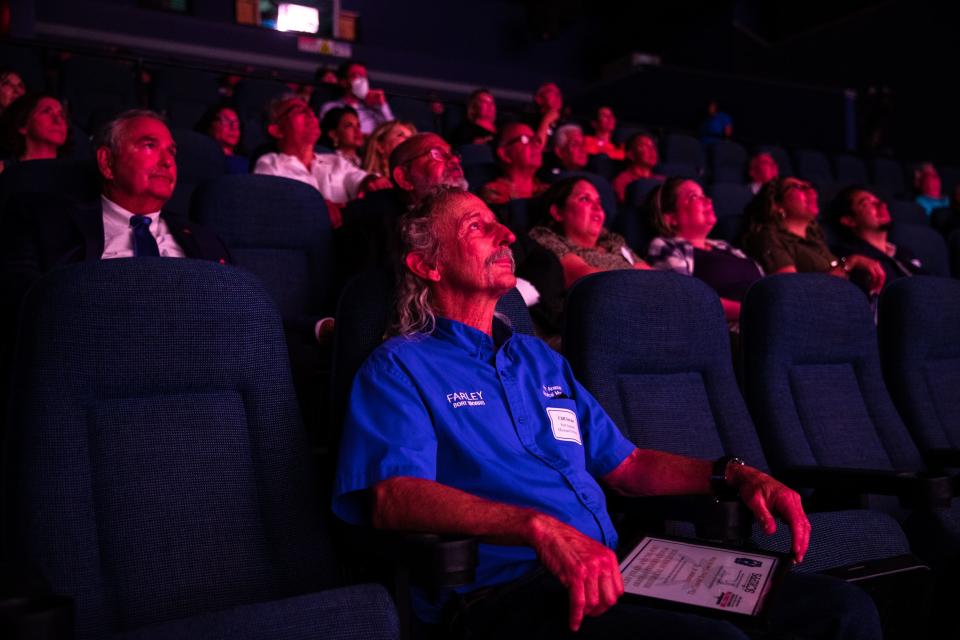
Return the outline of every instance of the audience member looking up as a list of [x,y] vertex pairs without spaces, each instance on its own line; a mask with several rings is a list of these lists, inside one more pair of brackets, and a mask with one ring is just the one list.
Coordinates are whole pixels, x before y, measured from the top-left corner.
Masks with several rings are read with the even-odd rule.
[[329,203],[334,203],[329,209],[332,225],[337,228],[341,223],[339,206],[368,192],[391,187],[389,181],[381,177],[367,173],[336,154],[316,154],[314,149],[321,132],[317,118],[307,104],[297,95],[287,95],[272,101],[268,111],[268,132],[275,140],[278,151],[261,156],[256,163],[254,173],[285,177],[301,181],[316,188]]
[[390,175],[389,166],[389,157],[393,150],[401,143],[417,133],[416,127],[410,122],[396,120],[380,124],[369,137],[362,167],[364,171],[389,179]]
[[914,172],[914,187],[916,194],[915,201],[923,207],[928,217],[935,209],[950,206],[949,198],[942,194],[942,182],[938,172],[932,163],[924,162],[917,167]]
[[753,155],[750,159],[748,166],[748,177],[750,181],[749,186],[755,196],[763,185],[779,176],[779,167],[776,161],[770,153],[765,151],[761,151]]
[[5,154],[9,154],[9,162],[25,161],[56,158],[66,143],[68,134],[68,121],[62,105],[59,100],[49,95],[29,93],[19,98],[6,109],[0,118]]
[[344,227],[338,231],[338,265],[342,272],[338,279],[345,283],[350,276],[372,267],[395,266],[392,261],[395,256],[396,223],[406,209],[415,205],[429,193],[443,186],[465,189],[467,185],[459,158],[441,137],[433,133],[420,133],[398,143],[389,156],[389,173],[395,188],[378,191],[352,203],[344,211]]
[[322,146],[332,149],[340,156],[355,166],[360,167],[362,163],[359,154],[363,146],[364,137],[361,131],[356,111],[350,107],[339,107],[328,110],[322,119],[320,125],[322,133],[319,141]]
[[497,111],[495,99],[490,91],[486,89],[477,89],[470,94],[467,101],[466,120],[458,126],[451,136],[451,144],[458,147],[467,144],[485,144],[492,142],[497,133],[496,121]]
[[332,108],[348,106],[355,109],[359,119],[361,132],[365,135],[371,134],[376,127],[384,122],[395,119],[382,90],[370,88],[366,68],[363,64],[355,61],[346,61],[338,67],[337,74],[343,93],[341,99],[328,102],[322,105],[320,112],[321,118]]
[[555,254],[563,267],[565,284],[568,288],[581,277],[598,272],[619,269],[649,269],[648,265],[629,248],[622,237],[609,231],[603,226],[605,215],[598,192],[590,182],[580,177],[568,177],[554,184],[545,192],[541,199],[545,214],[544,223],[530,230],[530,237]]
[[601,106],[596,110],[594,119],[590,123],[595,134],[584,137],[584,151],[589,155],[604,154],[615,160],[623,160],[625,156],[624,147],[614,143],[612,137],[616,127],[616,118],[611,108],[607,106]]
[[705,144],[709,145],[724,139],[730,139],[733,134],[733,121],[731,116],[719,110],[718,100],[712,99],[708,102],[706,118],[701,127],[701,141]]
[[[428,625],[456,619],[465,638],[618,638],[744,640],[747,636],[729,622],[620,600],[623,587],[616,554],[617,534],[606,508],[602,484],[622,495],[710,494],[728,489],[742,498],[768,536],[776,530],[775,516],[790,530],[792,561],[803,561],[812,531],[798,494],[761,471],[725,457],[713,462],[635,447],[572,374],[569,364],[540,340],[511,331],[494,313],[497,300],[516,285],[509,245],[515,237],[478,198],[468,193],[442,190],[403,218],[399,232],[401,251],[393,337],[374,351],[358,372],[351,391],[340,450],[333,500],[333,512],[348,523],[385,529],[466,535],[482,538],[474,590],[459,600],[441,592],[424,595],[416,613]],[[787,571],[782,596],[771,603],[770,631],[778,637],[822,637],[831,640],[872,640],[882,636],[877,610],[869,596],[855,586],[831,577]],[[578,436],[560,438],[555,411],[569,415],[564,433]],[[450,627],[436,627],[429,637],[452,637]]]
[[844,240],[839,252],[843,256],[860,254],[876,260],[883,268],[885,275],[885,285],[898,278],[925,273],[922,262],[905,247],[892,244],[888,239],[888,233],[892,224],[891,216],[886,204],[864,186],[854,185],[845,188],[836,196],[832,206],[832,218],[841,231]]
[[536,110],[535,116],[529,123],[544,150],[552,148],[552,138],[563,114],[563,97],[559,87],[554,83],[548,82],[541,85],[537,90],[534,97],[534,103]]
[[577,124],[569,123],[559,127],[554,136],[554,153],[546,155],[541,173],[548,181],[554,180],[567,171],[579,171],[585,168],[588,161],[588,157],[584,149],[584,139],[581,127]]
[[60,265],[87,260],[119,258],[137,256],[186,257],[229,263],[228,251],[215,234],[163,208],[174,192],[177,179],[176,144],[161,116],[147,110],[131,110],[118,116],[99,131],[95,140],[97,166],[102,179],[102,197],[96,202],[84,203],[39,201],[30,204],[37,207],[33,217],[43,223],[37,225],[35,236],[37,245],[36,257],[38,274]]
[[535,176],[542,164],[542,150],[538,141],[530,127],[522,122],[512,122],[504,125],[497,138],[496,153],[502,175],[482,187],[479,193],[480,197],[489,205],[502,205],[514,199],[527,198],[539,195],[547,189],[547,185]]
[[26,89],[25,84],[19,74],[11,70],[0,70],[0,113],[7,109],[12,103],[26,93]]
[[613,179],[612,186],[621,205],[625,201],[627,186],[633,181],[646,178],[653,178],[662,179],[662,176],[654,175],[653,170],[659,161],[658,152],[655,140],[650,134],[640,132],[630,136],[626,143],[625,155],[627,167]]
[[701,279],[711,286],[720,296],[725,315],[732,329],[738,329],[740,306],[748,287],[763,276],[762,269],[739,250],[720,240],[707,238],[717,221],[711,199],[705,195],[701,186],[693,180],[671,176],[648,196],[647,207],[658,235],[650,244],[647,259],[652,268],[672,271]]
[[200,132],[208,135],[216,141],[224,154],[226,162],[226,173],[231,174],[244,174],[249,172],[249,159],[240,152],[239,145],[241,134],[241,124],[239,116],[235,109],[226,105],[218,105],[211,108],[203,115],[195,128]]
[[822,230],[816,221],[819,211],[817,193],[811,183],[792,178],[775,178],[765,184],[747,207],[749,228],[744,240],[744,248],[747,254],[756,259],[767,274],[803,272],[819,272],[847,278],[852,270],[861,272],[868,292],[872,294],[879,293],[884,283],[885,274],[881,265],[874,259],[856,253],[840,260],[827,247]]

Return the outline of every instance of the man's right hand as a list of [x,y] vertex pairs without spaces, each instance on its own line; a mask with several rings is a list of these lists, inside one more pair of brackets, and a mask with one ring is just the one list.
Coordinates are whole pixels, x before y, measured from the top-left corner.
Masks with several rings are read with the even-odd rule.
[[381,107],[386,101],[384,92],[380,89],[370,89],[367,94],[364,100],[368,106],[375,109]]
[[531,520],[531,544],[536,551],[541,562],[568,590],[570,607],[569,616],[570,629],[576,631],[580,628],[584,615],[599,616],[615,604],[624,591],[623,583],[616,556],[612,550],[553,517],[536,513]]

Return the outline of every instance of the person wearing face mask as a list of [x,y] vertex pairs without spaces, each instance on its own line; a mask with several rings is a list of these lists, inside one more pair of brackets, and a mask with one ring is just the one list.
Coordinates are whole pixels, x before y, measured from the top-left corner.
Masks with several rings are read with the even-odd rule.
[[331,109],[339,107],[351,107],[356,110],[359,119],[361,132],[366,136],[370,135],[380,124],[395,119],[386,99],[383,90],[370,88],[365,65],[355,61],[346,61],[339,66],[337,73],[338,81],[343,91],[343,96],[338,100],[330,101],[322,104],[319,115],[321,119]]

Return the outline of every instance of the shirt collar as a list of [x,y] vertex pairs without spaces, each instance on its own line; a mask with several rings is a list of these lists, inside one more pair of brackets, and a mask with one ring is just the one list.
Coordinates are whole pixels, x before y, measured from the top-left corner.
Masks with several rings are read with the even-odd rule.
[[495,316],[493,322],[493,338],[484,332],[460,322],[442,317],[436,318],[436,325],[432,335],[435,338],[451,344],[462,349],[475,359],[486,361],[491,361],[498,347],[503,346],[512,335],[512,330],[506,322]]
[[[129,224],[129,221],[133,216],[141,214],[136,214],[122,207],[105,196],[101,194],[102,208],[104,215],[121,221],[125,224]],[[151,218],[154,227],[161,212],[158,209],[157,211],[144,214]]]

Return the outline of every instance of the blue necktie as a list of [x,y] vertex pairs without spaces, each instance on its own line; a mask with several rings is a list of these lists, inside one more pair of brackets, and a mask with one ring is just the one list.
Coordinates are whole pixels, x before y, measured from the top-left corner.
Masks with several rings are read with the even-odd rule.
[[130,221],[130,225],[133,231],[134,249],[134,256],[138,257],[149,256],[159,257],[159,251],[157,243],[149,228],[152,221],[150,217],[145,215],[133,215]]

